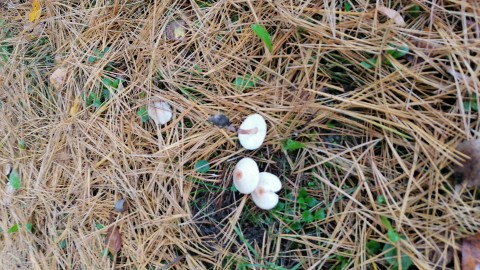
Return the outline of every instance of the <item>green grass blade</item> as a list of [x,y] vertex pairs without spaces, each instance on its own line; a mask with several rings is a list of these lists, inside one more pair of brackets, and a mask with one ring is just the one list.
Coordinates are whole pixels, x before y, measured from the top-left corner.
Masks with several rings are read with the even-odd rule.
[[266,46],[270,53],[272,53],[273,49],[272,38],[271,36],[264,26],[257,24],[253,24],[252,23],[251,28],[256,35],[261,39]]

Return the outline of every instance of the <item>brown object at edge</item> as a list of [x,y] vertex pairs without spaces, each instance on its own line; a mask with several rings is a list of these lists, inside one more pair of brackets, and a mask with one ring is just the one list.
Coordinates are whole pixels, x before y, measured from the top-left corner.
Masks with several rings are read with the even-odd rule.
[[473,140],[467,141],[462,142],[457,146],[457,150],[469,157],[469,159],[465,160],[463,166],[455,166],[455,173],[462,177],[462,182],[467,186],[473,187],[472,186],[476,187],[480,186],[480,166],[478,166],[480,163],[480,140]]
[[[105,240],[105,244],[106,244],[109,251],[114,255],[118,253],[122,248],[123,243],[122,239],[122,235],[118,227],[118,226],[113,225],[115,226],[111,226],[107,231],[107,234]],[[113,215],[110,215],[110,223],[113,223]]]
[[462,270],[473,270],[480,269],[480,233],[476,234],[463,239],[461,251],[462,253]]

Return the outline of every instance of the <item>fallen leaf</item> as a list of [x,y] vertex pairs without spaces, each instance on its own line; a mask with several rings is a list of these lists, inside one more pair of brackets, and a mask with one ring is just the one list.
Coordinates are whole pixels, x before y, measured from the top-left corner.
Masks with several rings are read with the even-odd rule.
[[185,21],[181,19],[177,19],[168,23],[166,27],[166,35],[167,39],[172,40],[185,40],[186,35],[185,26]]
[[297,150],[302,149],[306,146],[303,143],[289,139],[283,142],[283,149],[289,152]]
[[146,106],[142,106],[142,107],[138,109],[137,114],[140,117],[141,123],[145,123],[149,121],[150,119],[150,115],[149,117],[148,112]]
[[226,116],[222,114],[218,114],[211,116],[208,118],[208,122],[212,123],[212,124],[217,126],[220,127],[226,127],[230,125],[231,124],[229,118]]
[[237,76],[233,82],[234,87],[238,90],[245,91],[243,90],[247,90],[255,86],[256,82],[259,79],[249,74],[248,74],[244,76]]
[[64,68],[58,68],[51,74],[50,79],[50,81],[53,87],[57,90],[58,90],[62,89],[65,84],[65,82],[67,75],[67,70]]
[[457,150],[470,158],[464,162],[462,166],[457,166],[454,168],[455,172],[458,176],[463,182],[466,186],[475,187],[480,187],[480,166],[477,165],[480,163],[480,139],[475,140],[465,141],[460,143],[457,147]]
[[123,243],[122,242],[122,236],[118,227],[116,226],[111,226],[107,231],[105,242],[109,251],[114,255],[118,253],[122,248]]
[[74,101],[72,107],[70,109],[70,113],[69,111],[70,116],[74,116],[79,110],[81,102],[81,100],[80,96],[77,96]]
[[197,172],[202,173],[206,173],[210,170],[210,166],[208,161],[206,160],[201,159],[196,162],[194,167]]
[[14,233],[18,232],[19,226],[19,224],[14,224],[14,225],[10,227],[7,231],[7,233],[11,234]]
[[462,270],[473,270],[480,269],[480,233],[464,238],[462,242]]
[[20,175],[16,170],[12,170],[9,175],[8,179],[9,179],[8,183],[16,190],[20,189],[21,187],[21,179]]
[[404,26],[405,24],[405,22],[403,18],[400,14],[400,13],[395,10],[388,8],[384,6],[379,6],[377,9],[378,11],[394,21],[394,23],[400,26]]
[[120,213],[124,211],[125,210],[124,206],[125,200],[123,199],[119,199],[121,200],[116,201],[114,205],[114,209],[116,212],[120,212]]
[[28,13],[29,20],[30,22],[34,22],[38,21],[41,15],[41,7],[40,0],[33,0],[32,3],[32,8],[29,14]]

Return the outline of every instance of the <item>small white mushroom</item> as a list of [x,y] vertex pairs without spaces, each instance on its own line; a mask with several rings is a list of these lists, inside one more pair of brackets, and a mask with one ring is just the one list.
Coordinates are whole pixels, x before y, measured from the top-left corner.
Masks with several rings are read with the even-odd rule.
[[165,124],[172,119],[173,114],[171,106],[166,102],[160,101],[155,101],[150,104],[148,110],[148,114],[154,121],[157,125],[163,125]]
[[67,70],[64,68],[58,68],[51,74],[50,78],[50,82],[55,89],[57,90],[61,90],[65,84],[67,76]]
[[260,175],[258,167],[256,163],[253,159],[249,158],[242,158],[237,164],[233,172],[233,183],[236,188],[240,193],[245,194],[249,194],[253,192],[259,183]]
[[264,210],[269,210],[275,207],[279,200],[279,196],[275,192],[280,191],[282,187],[281,182],[278,177],[270,173],[266,172],[262,172],[260,175],[260,180],[258,185],[251,195],[254,203],[260,208]]
[[245,149],[252,150],[259,148],[262,144],[266,136],[267,128],[266,123],[264,119],[261,115],[257,114],[252,114],[245,119],[238,130],[238,135],[240,143]]
[[8,177],[8,176],[12,170],[12,167],[10,163],[6,163],[5,165],[4,163],[3,171],[4,175]]

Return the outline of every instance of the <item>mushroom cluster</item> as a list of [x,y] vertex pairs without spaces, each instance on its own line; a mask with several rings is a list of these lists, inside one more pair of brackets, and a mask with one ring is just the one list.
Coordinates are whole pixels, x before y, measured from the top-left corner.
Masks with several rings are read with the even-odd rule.
[[264,210],[269,210],[275,207],[279,200],[279,196],[275,193],[281,190],[282,185],[278,177],[268,172],[260,172],[257,163],[252,159],[247,157],[240,160],[235,167],[233,174],[233,184],[238,191],[243,194],[251,194],[253,202],[260,208]]
[[[245,194],[251,194],[252,200],[260,209],[269,210],[275,207],[279,200],[279,196],[275,193],[281,190],[282,186],[280,179],[276,176],[267,172],[259,172],[258,166],[254,160],[250,158],[243,158],[237,163],[233,172],[233,184],[240,193]],[[252,114],[245,119],[238,130],[238,136],[240,143],[245,149],[250,150],[258,149],[262,145],[267,133],[267,127],[264,118],[258,114]]]

